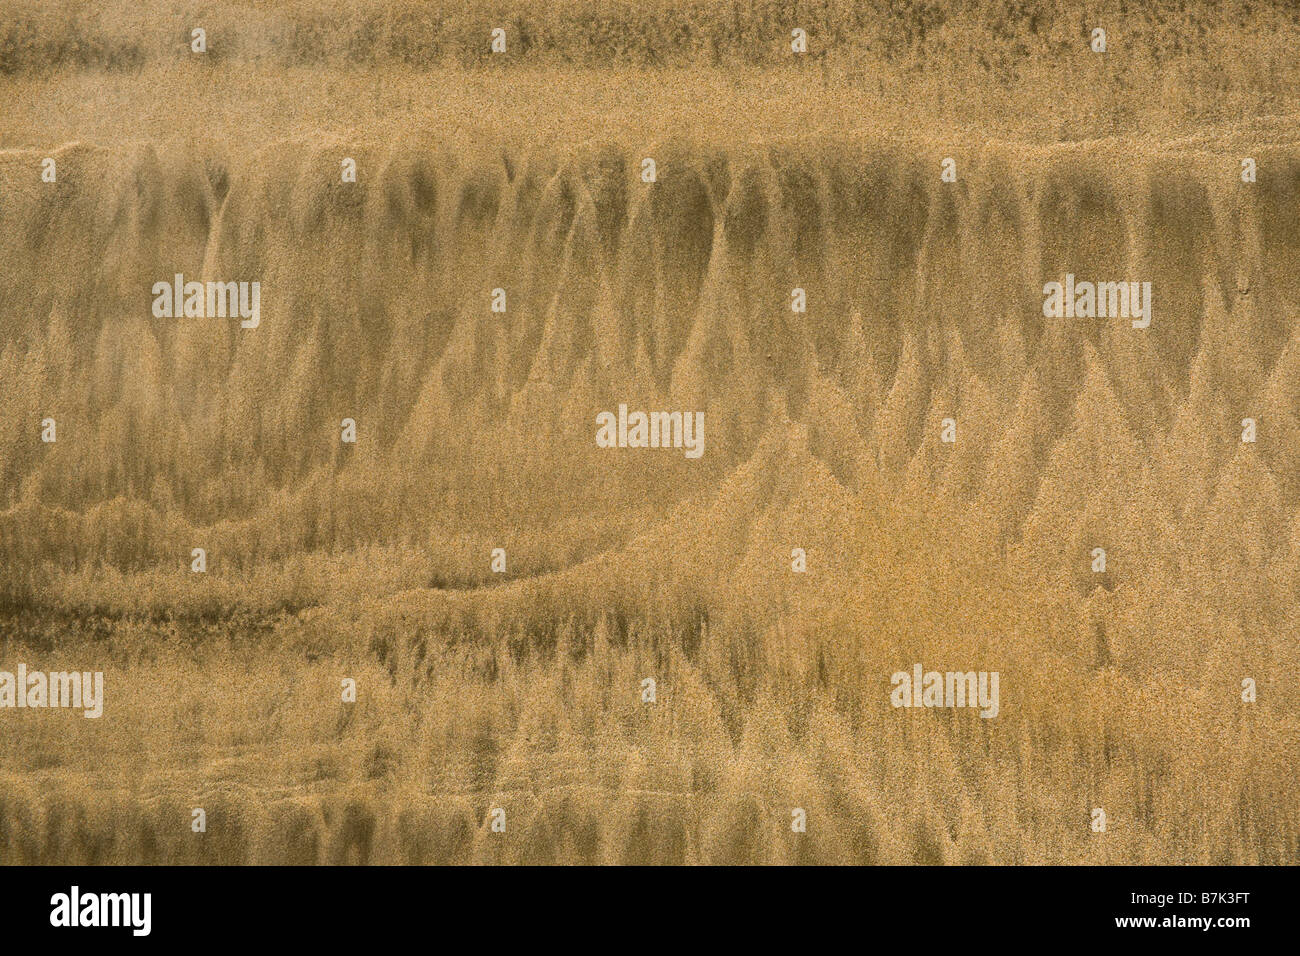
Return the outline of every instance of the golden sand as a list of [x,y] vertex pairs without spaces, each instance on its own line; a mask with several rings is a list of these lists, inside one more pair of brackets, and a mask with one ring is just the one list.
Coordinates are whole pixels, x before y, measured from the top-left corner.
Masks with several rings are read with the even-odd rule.
[[[312,3],[220,5],[209,17],[210,60],[188,51],[189,15],[161,4],[49,4],[40,22],[8,3],[0,13],[0,400],[0,670],[103,672],[103,713],[0,706],[0,863],[1296,863],[1299,858],[1300,666],[1300,126],[1276,96],[1298,26],[1283,6],[1205,16],[1208,35],[1153,8],[1113,27],[1106,55],[1088,49],[1088,20],[1059,6],[1016,46],[986,21],[952,16],[926,31],[920,3],[886,29],[849,3],[809,23],[810,59],[796,61],[774,12],[722,27],[713,3],[645,5],[598,29],[592,5],[574,0],[510,19],[507,36],[534,38],[502,64],[486,52],[492,19],[466,4],[427,22],[399,4],[367,3],[337,23]],[[1044,284],[1077,280],[1151,283],[1150,327],[1119,317],[1044,317]],[[702,412],[704,453],[597,443],[597,415],[627,410]],[[894,674],[924,671],[1000,674],[996,717],[969,708],[893,706]],[[155,316],[155,284],[182,281],[259,281],[259,319]],[[954,59],[964,37],[989,63]]]

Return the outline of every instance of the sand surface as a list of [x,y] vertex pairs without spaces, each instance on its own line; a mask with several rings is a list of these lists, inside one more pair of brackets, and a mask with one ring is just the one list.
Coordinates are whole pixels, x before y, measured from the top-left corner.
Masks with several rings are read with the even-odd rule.
[[[1157,3],[1095,55],[1078,13],[1012,24],[1019,48],[982,20],[926,20],[919,4],[880,27],[852,3],[819,12],[805,60],[765,7],[725,27],[713,0],[623,10],[599,28],[583,1],[518,12],[507,33],[532,38],[498,62],[485,50],[491,18],[470,6],[422,29],[399,4],[367,3],[337,23],[313,3],[215,5],[208,60],[188,51],[189,13],[153,5],[53,3],[40,18],[0,6],[0,671],[103,672],[103,714],[0,706],[0,862],[1081,863],[1291,863],[1300,859],[1300,710],[1300,121],[1275,94],[1298,26],[1282,5],[1179,22]],[[600,446],[597,416],[620,408],[703,415],[702,450]],[[1125,316],[1045,317],[1044,285],[1070,281],[1150,283],[1149,326]],[[998,672],[997,716],[967,708],[894,706],[895,674]],[[258,281],[258,316],[158,315],[156,285]]]

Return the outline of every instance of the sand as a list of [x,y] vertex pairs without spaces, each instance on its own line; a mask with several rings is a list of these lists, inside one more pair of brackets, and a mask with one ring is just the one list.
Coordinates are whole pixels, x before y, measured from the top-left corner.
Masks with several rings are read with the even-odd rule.
[[[1254,68],[1283,61],[1292,18],[1269,5],[1253,21],[1207,16],[1211,38],[1149,18],[1111,32],[1113,60],[1089,50],[1086,28],[1039,29],[1007,75],[940,55],[971,24],[957,17],[908,46],[929,72],[884,54],[908,18],[877,34],[832,10],[803,62],[759,12],[723,30],[702,3],[691,31],[623,11],[617,34],[667,38],[608,54],[557,25],[593,22],[584,6],[532,13],[533,44],[498,63],[440,20],[445,56],[424,63],[394,4],[369,4],[303,53],[317,7],[303,3],[216,11],[210,61],[188,51],[185,13],[60,5],[32,29],[8,6],[0,160],[0,671],[102,673],[102,717],[64,706],[7,706],[0,674],[0,863],[1292,863],[1299,857],[1300,331],[1300,128]],[[1045,284],[1149,282],[1149,313],[1044,315]],[[896,693],[918,665],[922,673],[998,675],[994,709]],[[702,453],[637,437],[629,412],[699,414]],[[186,283],[258,283],[258,317],[212,314],[206,285],[185,315]],[[1184,36],[1176,80],[1137,67],[1174,60],[1170,36]],[[1277,37],[1224,71],[1221,59],[1267,31]]]

